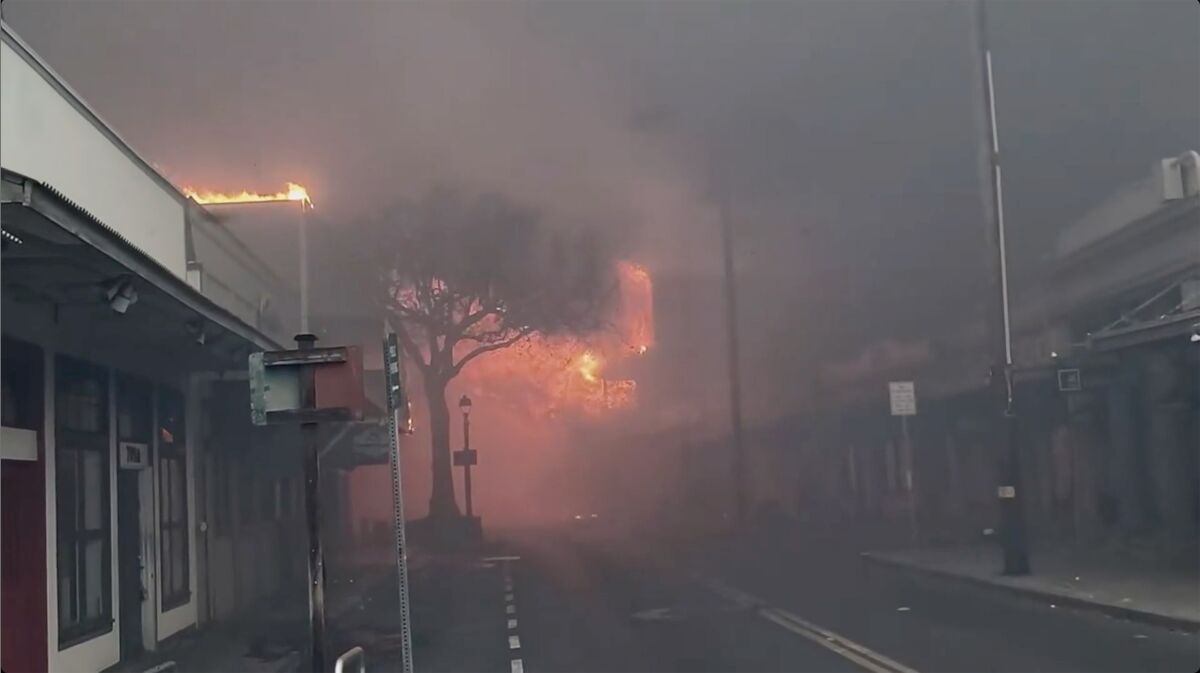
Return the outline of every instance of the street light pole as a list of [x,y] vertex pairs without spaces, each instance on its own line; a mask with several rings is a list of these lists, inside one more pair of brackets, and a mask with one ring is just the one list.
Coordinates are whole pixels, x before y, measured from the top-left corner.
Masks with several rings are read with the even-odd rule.
[[470,423],[469,419],[472,403],[468,396],[464,395],[460,398],[459,404],[463,420],[464,452],[465,457],[463,461],[464,473],[465,512],[468,519],[473,518],[473,500],[471,474],[472,457],[470,447]]
[[982,93],[982,110],[986,131],[980,153],[981,178],[989,184],[982,194],[983,206],[986,217],[992,283],[995,302],[989,314],[989,332],[992,352],[989,382],[994,402],[999,411],[997,430],[1003,452],[997,490],[1000,509],[1001,540],[1003,551],[1003,572],[1007,575],[1023,575],[1031,573],[1020,483],[1020,454],[1016,431],[1009,291],[1002,183],[995,105],[995,97],[991,54],[987,41],[985,0],[977,0],[975,7],[975,39],[979,52],[979,82]]
[[737,324],[737,306],[736,283],[734,274],[733,235],[726,195],[721,192],[719,205],[722,243],[725,303],[725,318],[727,334],[727,351],[733,450],[732,471],[736,523],[740,525],[746,523],[747,511],[747,500],[745,479],[746,465],[743,441],[738,329]]

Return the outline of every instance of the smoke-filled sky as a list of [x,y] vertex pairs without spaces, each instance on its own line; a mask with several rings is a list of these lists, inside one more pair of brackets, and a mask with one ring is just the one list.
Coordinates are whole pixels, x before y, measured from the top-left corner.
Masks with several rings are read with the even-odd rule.
[[[718,269],[713,195],[725,194],[736,229],[747,353],[800,362],[848,351],[872,339],[919,337],[949,313],[980,300],[982,231],[977,186],[970,2],[454,2],[9,2],[4,19],[144,155],[177,183],[219,190],[278,190],[288,179],[307,184],[321,214],[347,224],[440,181],[467,183],[537,205],[563,221],[601,224],[627,232],[637,255],[662,278],[689,268]],[[1121,184],[1144,175],[1156,159],[1200,146],[1200,7],[1191,2],[1037,2],[991,2],[990,17],[1013,263],[1021,277],[1033,277],[1055,231]]]

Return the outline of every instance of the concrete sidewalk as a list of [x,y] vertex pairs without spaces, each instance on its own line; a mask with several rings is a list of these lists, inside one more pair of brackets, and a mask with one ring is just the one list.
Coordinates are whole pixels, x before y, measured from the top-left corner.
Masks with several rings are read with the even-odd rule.
[[863,560],[896,569],[949,579],[1036,599],[1060,606],[1095,611],[1126,619],[1189,631],[1200,631],[1200,566],[1189,569],[1169,569],[1149,563],[1099,553],[1074,550],[1039,550],[1032,555],[1033,575],[1013,577],[1000,575],[1000,550],[993,545],[966,546],[886,551],[861,553]]

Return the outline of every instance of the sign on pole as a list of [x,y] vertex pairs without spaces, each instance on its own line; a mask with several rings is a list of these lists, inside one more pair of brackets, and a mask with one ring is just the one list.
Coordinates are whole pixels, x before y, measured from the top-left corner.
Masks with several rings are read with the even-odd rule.
[[889,390],[891,415],[898,416],[912,416],[917,414],[917,406],[914,382],[910,381],[889,382]]
[[406,557],[407,553],[399,444],[400,433],[410,424],[409,408],[407,392],[404,387],[400,346],[395,333],[388,333],[384,341],[384,359],[390,438],[389,459],[391,478],[399,592],[399,608],[402,654],[401,673],[412,673],[413,667],[409,596]]

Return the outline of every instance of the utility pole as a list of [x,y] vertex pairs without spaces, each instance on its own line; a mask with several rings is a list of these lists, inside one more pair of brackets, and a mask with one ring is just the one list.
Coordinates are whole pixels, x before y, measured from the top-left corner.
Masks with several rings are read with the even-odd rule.
[[1002,453],[1000,457],[997,493],[1000,511],[1001,540],[1003,552],[1003,573],[1007,575],[1023,575],[1031,573],[1020,483],[1020,454],[1016,431],[1017,422],[1014,392],[1006,240],[1003,204],[1002,179],[995,108],[995,96],[991,54],[987,41],[985,0],[977,0],[975,7],[975,40],[979,53],[979,84],[982,94],[983,132],[980,155],[981,182],[986,181],[988,187],[981,192],[986,219],[992,291],[994,303],[988,314],[991,360],[989,380],[993,401],[998,412],[995,427]]
[[720,193],[720,209],[724,278],[725,310],[727,337],[730,404],[732,439],[732,472],[734,493],[735,515],[738,524],[744,524],[747,518],[746,469],[742,430],[741,386],[740,381],[739,344],[737,324],[737,298],[734,271],[733,234],[726,194]]
[[[314,421],[301,422],[301,432],[304,454],[306,519],[308,547],[309,615],[311,641],[310,646],[310,663],[314,673],[325,671],[326,630],[324,598],[325,582],[325,571],[320,529],[320,478],[319,451],[317,441],[318,423]],[[310,364],[303,367],[300,377],[300,405],[302,409],[316,409],[315,367]],[[299,351],[313,350],[316,337],[304,332],[295,337]]]

